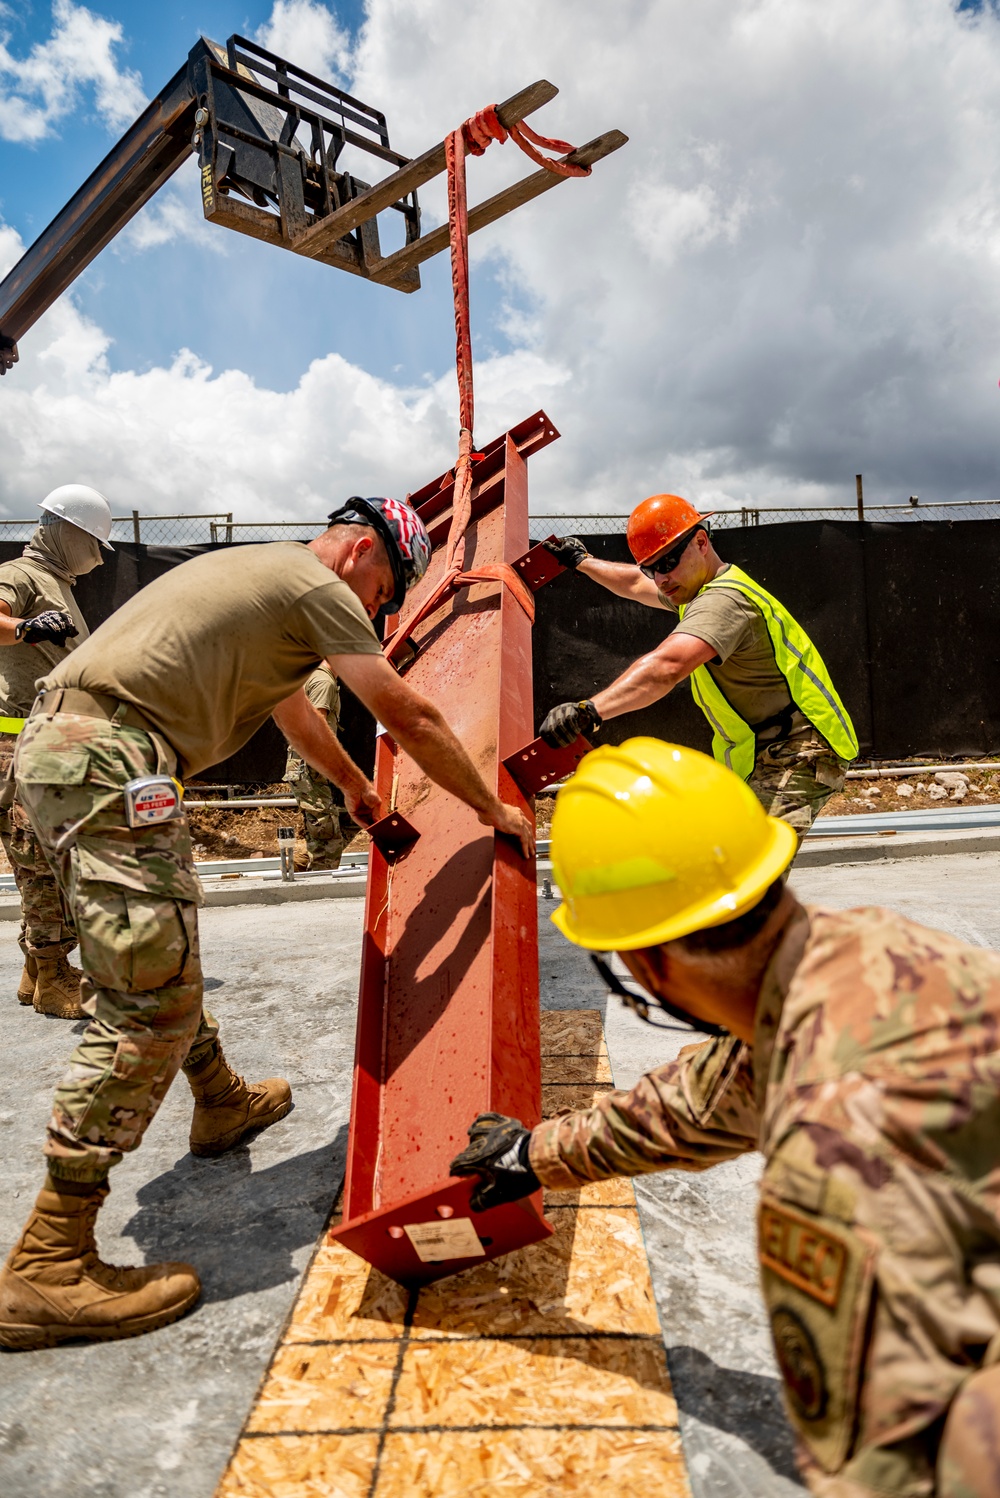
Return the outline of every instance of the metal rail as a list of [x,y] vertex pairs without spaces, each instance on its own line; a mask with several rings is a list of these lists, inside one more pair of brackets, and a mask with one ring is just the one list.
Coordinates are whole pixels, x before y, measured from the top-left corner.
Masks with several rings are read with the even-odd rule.
[[937,808],[819,817],[807,834],[807,838],[820,838],[869,835],[885,832],[951,831],[955,830],[992,827],[1000,828],[1000,804],[988,804],[978,807],[953,806]]

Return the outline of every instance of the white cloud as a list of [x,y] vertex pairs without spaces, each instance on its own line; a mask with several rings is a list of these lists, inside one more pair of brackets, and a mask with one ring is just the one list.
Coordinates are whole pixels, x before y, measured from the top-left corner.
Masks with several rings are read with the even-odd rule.
[[276,0],[267,22],[256,31],[255,38],[262,46],[319,77],[335,82],[345,77],[351,67],[351,43],[349,34],[341,27],[333,11],[317,0]]
[[94,106],[109,127],[117,130],[131,123],[147,103],[138,73],[119,68],[113,54],[123,37],[122,25],[105,19],[70,0],[53,0],[53,31],[46,41],[36,43],[26,57],[18,60],[9,50],[10,34],[0,34],[0,137],[15,142],[35,142],[53,133],[56,125],[78,107],[82,89],[92,87]]
[[[448,0],[372,0],[352,60],[351,91],[388,112],[394,145],[416,154],[477,108],[545,75],[564,92],[533,120],[539,130],[579,141],[617,125],[632,141],[584,182],[568,182],[474,238],[477,260],[490,257],[511,297],[505,325],[517,351],[479,363],[477,437],[481,440],[544,403],[564,439],[532,465],[535,508],[624,510],[643,494],[667,487],[711,504],[846,502],[862,470],[868,499],[995,497],[1000,325],[1000,21],[956,15],[949,0],[730,0],[531,1],[457,8]],[[313,363],[290,392],[267,391],[239,371],[212,372],[187,352],[163,369],[110,373],[104,334],[63,299],[22,343],[22,362],[0,386],[0,504],[20,510],[43,485],[87,472],[126,508],[234,508],[246,516],[320,512],[323,499],[359,489],[405,493],[451,463],[456,423],[454,377],[408,387],[377,379],[334,354]],[[346,67],[346,41],[332,11],[313,0],[279,0],[262,35],[321,74]],[[473,199],[532,169],[509,143],[468,165]],[[145,234],[179,232],[167,199]]]
[[[21,359],[0,389],[0,510],[18,519],[30,513],[40,496],[62,481],[90,481],[109,497],[114,512],[235,511],[238,518],[323,518],[334,501],[354,492],[404,493],[454,462],[454,375],[417,388],[402,388],[375,378],[335,354],[311,363],[294,390],[282,394],[259,386],[241,370],[215,372],[188,350],[180,350],[170,367],[112,373],[107,361],[107,337],[65,297],[45,315],[22,346]],[[490,430],[521,419],[525,398],[534,410],[568,377],[525,351],[483,364],[478,393]],[[13,231],[0,225],[0,275],[20,254],[20,241]]]
[[193,155],[180,168],[169,186],[163,188],[137,214],[113,243],[118,253],[139,252],[181,240],[190,242],[219,254],[226,254],[229,238],[205,220],[201,202],[197,160]]

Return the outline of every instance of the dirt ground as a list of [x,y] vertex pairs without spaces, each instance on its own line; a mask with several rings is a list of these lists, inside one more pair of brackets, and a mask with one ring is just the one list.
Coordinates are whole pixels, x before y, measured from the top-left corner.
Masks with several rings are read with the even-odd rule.
[[[279,827],[294,826],[297,841],[304,851],[302,817],[295,807],[261,807],[229,810],[223,809],[194,810],[188,813],[196,859],[240,859],[276,856],[278,851],[277,835]],[[265,797],[288,796],[289,790],[285,783],[239,787],[238,794],[247,797]],[[359,830],[349,846],[353,849],[368,848],[368,836]],[[186,789],[187,799],[203,799],[196,785]],[[204,793],[204,799],[212,799],[211,793]]]
[[[302,817],[294,807],[262,807],[258,808],[194,810],[189,815],[197,860],[276,857],[278,827],[295,826],[298,846],[304,852]],[[1000,759],[994,771],[964,771],[969,784],[964,797],[956,798],[952,789],[944,797],[930,795],[931,787],[936,785],[933,771],[921,772],[919,768],[905,778],[882,779],[875,776],[849,781],[844,792],[830,799],[821,816],[854,814],[879,810],[906,810],[953,805],[958,800],[971,804],[1000,803]],[[536,801],[538,837],[548,838],[555,797],[541,794]],[[287,796],[289,788],[283,783],[239,787],[241,796]],[[347,846],[353,851],[365,851],[370,843],[367,834],[359,829]],[[191,785],[187,792],[189,799],[200,799],[199,787]],[[0,870],[7,871],[9,867],[0,850]],[[912,787],[912,794],[899,794],[902,786]]]
[[[968,787],[964,797],[956,796],[953,789],[948,789],[945,797],[940,796],[941,786],[936,782],[934,770],[922,772],[917,768],[906,777],[884,779],[876,777],[849,780],[843,793],[831,798],[822,811],[821,816],[857,814],[872,811],[912,810],[953,805],[957,801],[972,805],[1000,802],[1000,760],[995,770],[983,771],[974,770],[957,772],[967,777]],[[902,787],[910,787],[913,794],[906,794]],[[931,787],[937,787],[938,795],[931,795]]]

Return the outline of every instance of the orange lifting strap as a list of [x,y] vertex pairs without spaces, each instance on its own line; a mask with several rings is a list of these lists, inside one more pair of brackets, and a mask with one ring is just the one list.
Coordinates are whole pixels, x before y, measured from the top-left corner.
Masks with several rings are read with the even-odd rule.
[[[472,464],[481,456],[473,451],[474,393],[469,294],[468,225],[465,154],[482,155],[494,139],[503,143],[510,137],[530,158],[550,172],[566,177],[589,176],[593,168],[543,156],[536,147],[568,154],[575,149],[567,142],[537,134],[522,121],[507,129],[498,118],[496,104],[480,111],[444,139],[448,184],[450,243],[456,334],[456,364],[460,409],[460,431],[458,456],[454,470],[454,493],[452,518],[446,544],[444,577],[407,625],[408,634],[458,587],[494,580],[508,587],[531,621],[535,621],[533,594],[509,564],[499,562],[464,572],[455,559],[471,517]],[[400,643],[394,634],[385,646],[385,654],[391,658],[394,646]]]

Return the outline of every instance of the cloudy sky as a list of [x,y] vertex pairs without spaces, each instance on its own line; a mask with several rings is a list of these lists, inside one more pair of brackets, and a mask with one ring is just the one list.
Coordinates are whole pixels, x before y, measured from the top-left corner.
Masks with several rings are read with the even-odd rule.
[[[531,466],[535,511],[622,512],[645,493],[670,488],[712,505],[849,502],[860,469],[869,502],[1000,497],[1000,20],[990,5],[927,0],[488,0],[462,7],[449,0],[177,0],[153,6],[146,0],[16,0],[0,6],[0,274],[4,274],[182,61],[198,36],[249,35],[386,111],[394,148],[416,155],[476,109],[544,76],[560,86],[560,97],[534,118],[535,128],[579,142],[617,126],[631,141],[583,182],[571,181],[474,238],[473,307],[479,441],[543,405],[564,436]],[[51,485],[79,477],[99,485],[117,513],[234,510],[244,519],[316,516],[349,492],[407,492],[452,462],[457,422],[448,264],[440,258],[423,267],[423,290],[406,297],[203,223],[190,161],[21,342],[21,363],[0,382],[0,513],[24,516]],[[511,144],[469,165],[470,195],[483,197],[529,169]],[[444,196],[435,185],[422,194],[428,224],[440,220]]]

